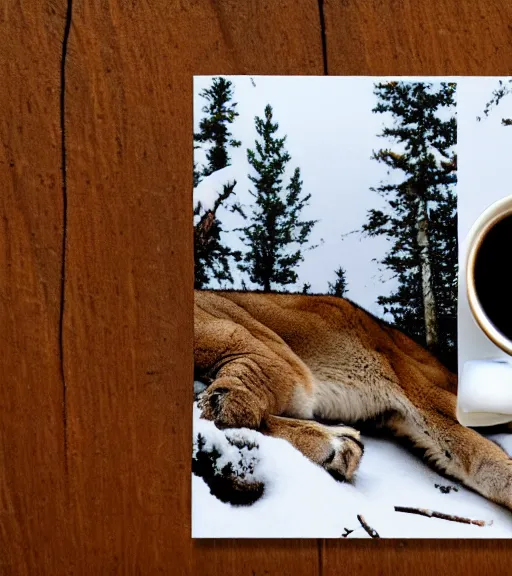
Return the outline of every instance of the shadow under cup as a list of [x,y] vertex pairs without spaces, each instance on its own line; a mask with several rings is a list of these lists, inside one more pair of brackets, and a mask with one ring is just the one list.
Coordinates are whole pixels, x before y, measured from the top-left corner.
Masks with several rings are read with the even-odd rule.
[[510,263],[512,248],[512,210],[510,209],[503,214],[498,215],[485,225],[476,238],[469,256],[467,272],[468,288],[468,296],[471,309],[476,321],[492,342],[509,354],[512,354],[512,272]]

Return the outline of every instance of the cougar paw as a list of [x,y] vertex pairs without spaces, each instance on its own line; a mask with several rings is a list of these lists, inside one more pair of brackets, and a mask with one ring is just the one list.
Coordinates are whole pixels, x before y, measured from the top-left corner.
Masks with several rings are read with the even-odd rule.
[[222,382],[223,378],[218,380],[205,391],[201,395],[198,405],[202,412],[203,418],[214,421],[218,428],[244,428],[258,429],[262,420],[263,412],[257,398],[248,390],[244,386],[237,382],[231,382],[226,378],[226,382]]
[[332,432],[330,444],[331,444],[331,450],[328,456],[322,464],[325,470],[335,479],[339,481],[351,481],[363,455],[364,447],[359,439],[359,435],[354,429],[354,433],[347,434],[347,429],[342,430],[338,433]]

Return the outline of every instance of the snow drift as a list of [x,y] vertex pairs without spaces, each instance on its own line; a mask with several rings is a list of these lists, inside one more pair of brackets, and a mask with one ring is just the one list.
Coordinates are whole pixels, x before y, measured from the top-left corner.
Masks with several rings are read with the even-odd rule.
[[[204,479],[194,474],[192,478],[192,537],[261,538],[371,538],[358,521],[358,514],[383,538],[507,538],[512,536],[512,513],[457,484],[448,481],[390,440],[364,437],[365,453],[353,484],[335,482],[322,468],[312,463],[286,441],[268,437],[248,429],[219,431],[213,423],[200,418],[200,411],[195,403],[193,410],[194,458],[198,455],[197,435],[204,439],[203,450],[215,447],[219,452],[216,469],[220,473],[229,462],[241,473],[253,475],[252,481],[260,485],[261,494],[252,505],[236,506],[221,501],[211,493],[211,489]],[[486,526],[479,526],[397,512],[395,506],[416,507],[484,521]],[[512,436],[500,434],[492,437],[507,449],[512,448]]]

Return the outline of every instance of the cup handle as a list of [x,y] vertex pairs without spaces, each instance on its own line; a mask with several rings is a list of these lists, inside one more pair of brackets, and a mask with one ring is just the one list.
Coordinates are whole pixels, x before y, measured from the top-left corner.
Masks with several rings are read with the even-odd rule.
[[457,403],[457,418],[462,425],[474,427],[483,426],[490,426],[512,422],[512,363],[502,359],[491,359],[489,360],[472,360],[464,363],[458,386]]

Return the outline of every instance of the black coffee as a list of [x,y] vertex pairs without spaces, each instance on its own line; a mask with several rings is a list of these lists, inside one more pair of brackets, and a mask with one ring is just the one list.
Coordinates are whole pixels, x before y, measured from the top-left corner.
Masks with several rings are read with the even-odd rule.
[[498,222],[486,235],[477,253],[475,263],[475,287],[477,296],[481,306],[489,319],[498,330],[506,337],[512,340],[512,272],[509,267],[512,248],[512,216],[507,216]]

